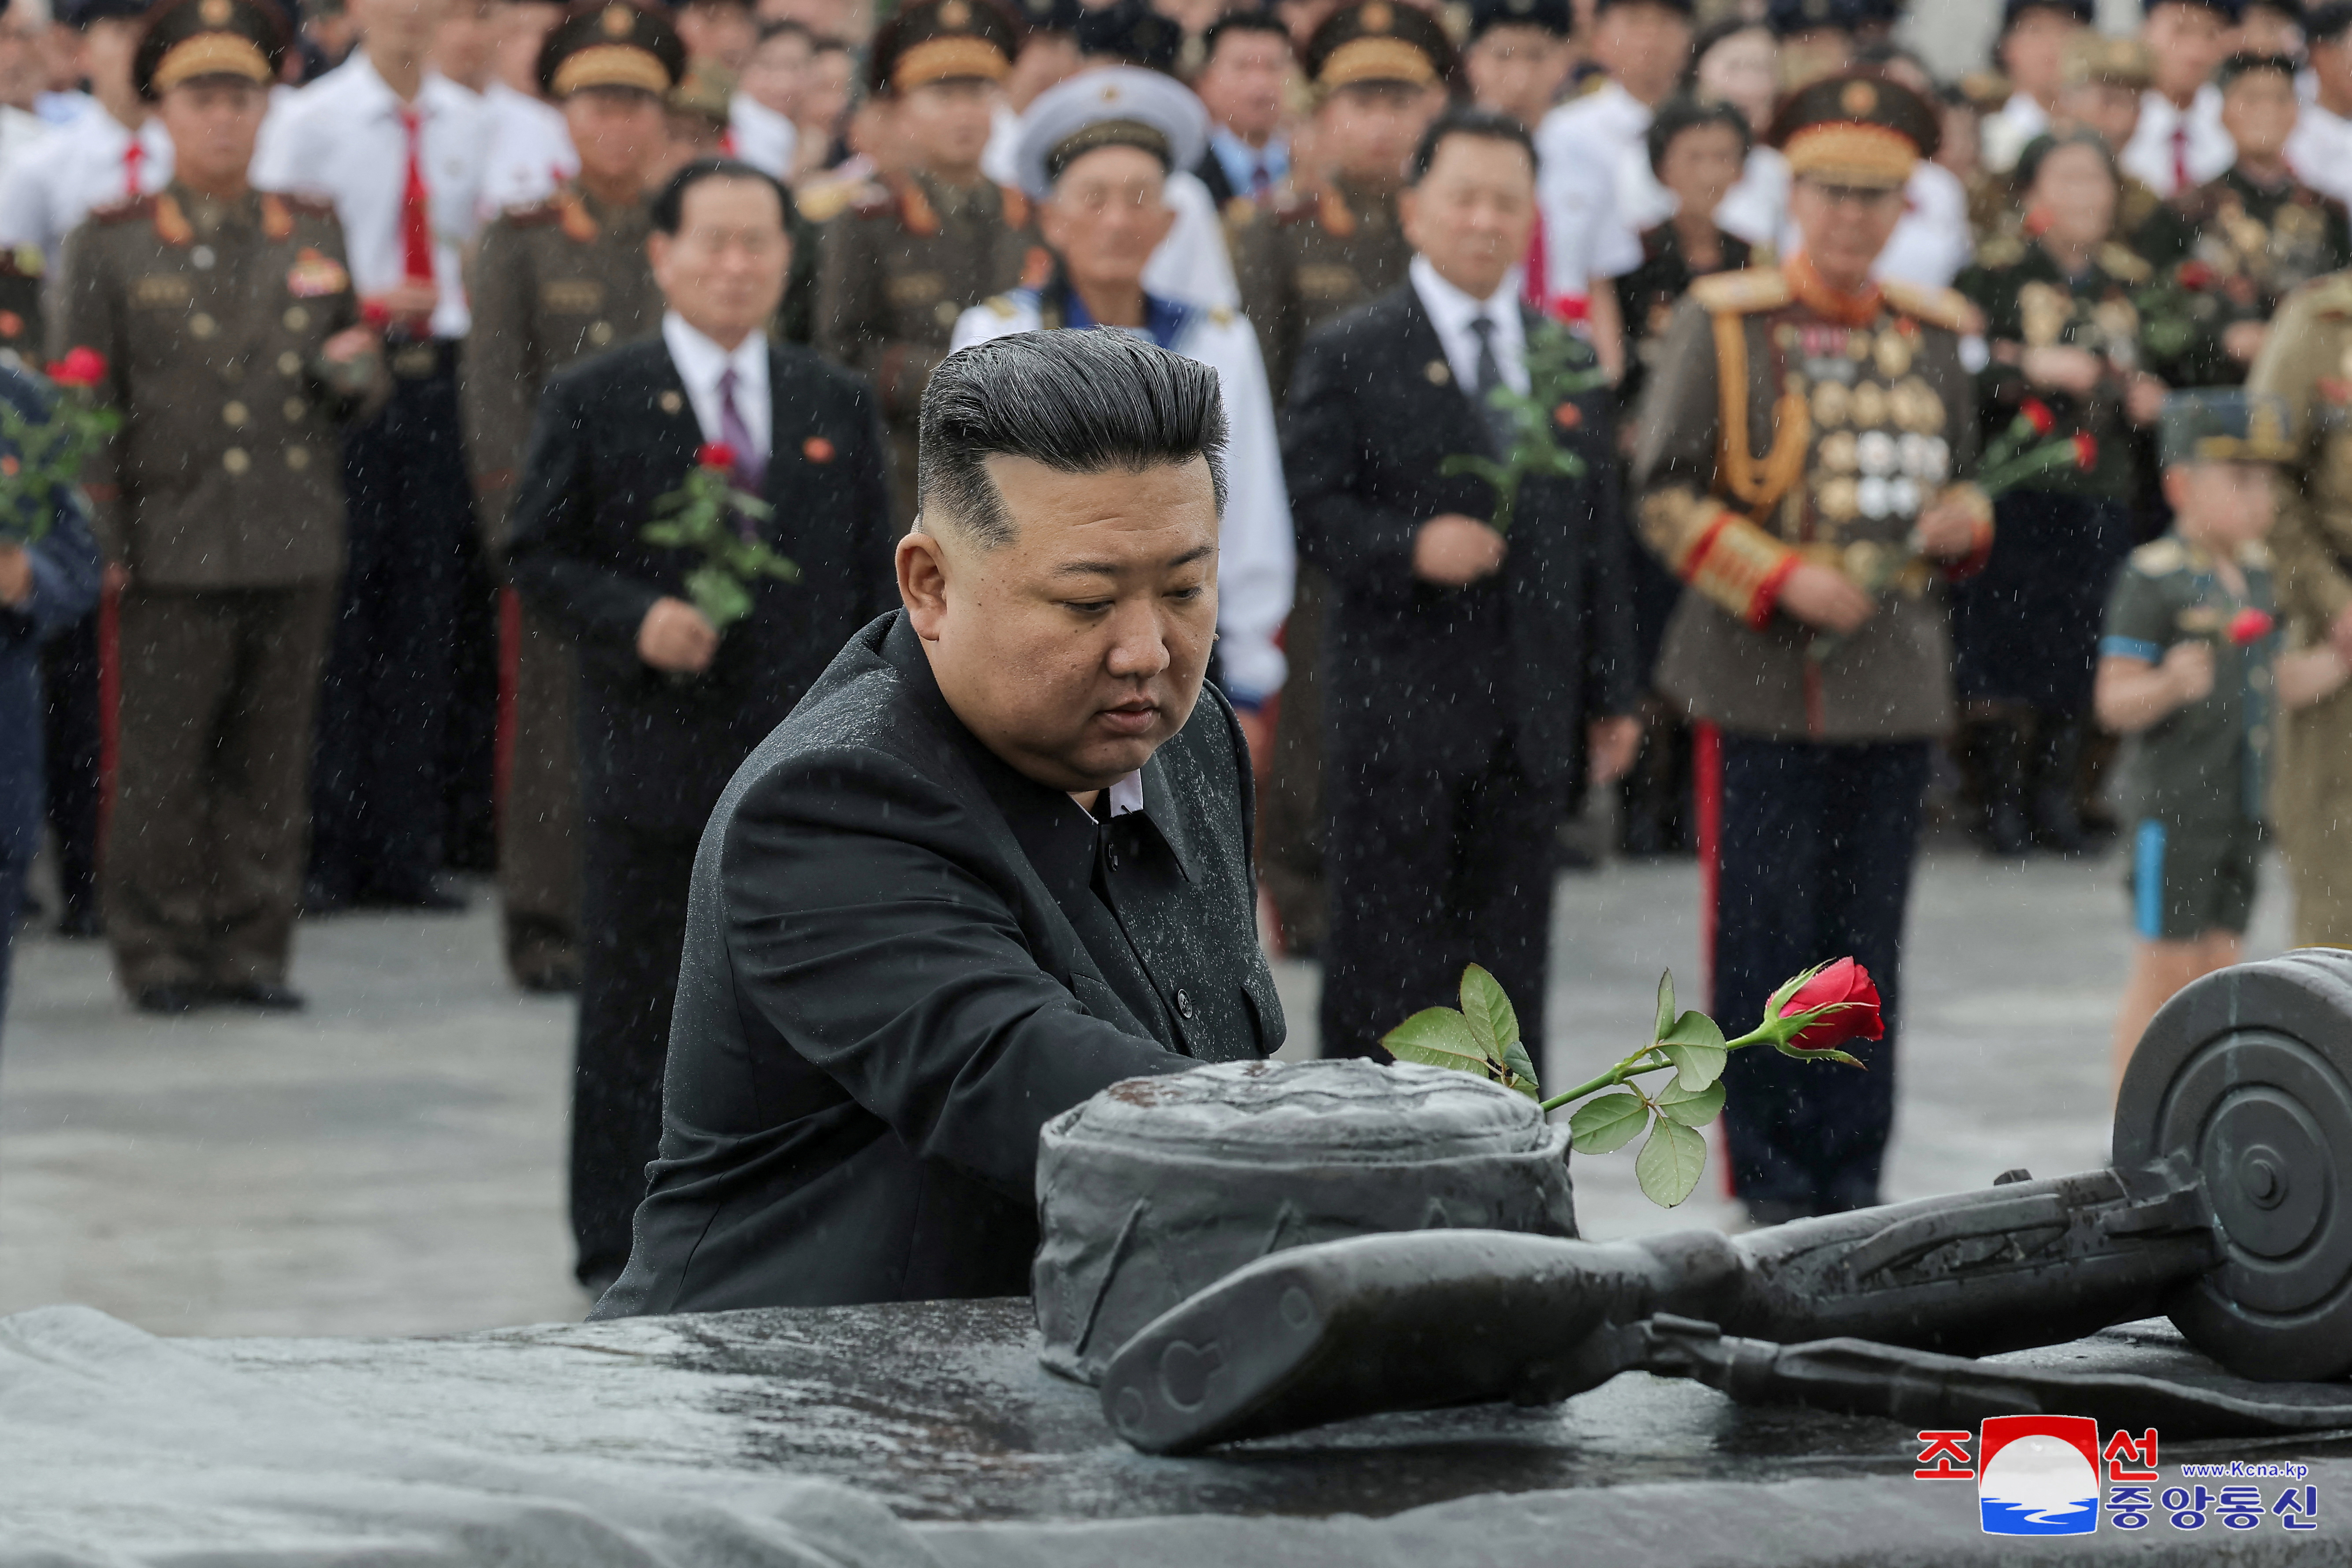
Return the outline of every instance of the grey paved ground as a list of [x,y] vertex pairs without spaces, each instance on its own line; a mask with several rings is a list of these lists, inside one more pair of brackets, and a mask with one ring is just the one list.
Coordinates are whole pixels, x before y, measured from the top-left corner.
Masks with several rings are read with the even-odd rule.
[[[156,1332],[218,1335],[424,1333],[578,1317],[586,1302],[570,1282],[562,1177],[571,1008],[511,992],[496,961],[492,916],[478,893],[477,912],[457,919],[348,917],[304,926],[294,978],[314,996],[314,1012],[288,1021],[215,1014],[168,1024],[135,1017],[112,994],[102,948],[30,935],[22,944],[0,1063],[0,1313],[55,1301],[83,1301]],[[1930,855],[1915,897],[1909,1008],[1888,1196],[1906,1197],[1979,1184],[2011,1165],[2053,1174],[2098,1163],[2107,1142],[2105,1031],[2126,958],[2123,908],[2112,862],[1995,867],[1955,850]],[[1571,1082],[1623,1054],[1646,1028],[1657,968],[1669,963],[1696,994],[1695,875],[1687,863],[1616,868],[1561,880],[1556,926],[1560,958],[1546,1078]],[[1588,1233],[1601,1237],[1738,1217],[1711,1175],[1680,1212],[1654,1211],[1633,1190],[1631,1151],[1578,1163],[1579,1205]],[[1307,966],[1284,966],[1297,1055],[1310,1043],[1316,976]],[[2282,945],[2284,909],[2272,876],[2251,947],[2259,953]]]

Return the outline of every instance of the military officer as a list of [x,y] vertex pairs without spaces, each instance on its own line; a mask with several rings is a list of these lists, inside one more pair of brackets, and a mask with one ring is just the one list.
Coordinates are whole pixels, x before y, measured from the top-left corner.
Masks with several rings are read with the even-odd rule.
[[2052,438],[2086,435],[2093,463],[2044,475],[2009,492],[1995,507],[1999,541],[1983,573],[1955,590],[1958,697],[1968,706],[1967,747],[1982,769],[1980,834],[1996,854],[2018,855],[2035,846],[2072,853],[2084,847],[2075,803],[2105,592],[2132,542],[2131,504],[2143,435],[2161,415],[2165,387],[2141,368],[2140,318],[2134,298],[2151,279],[2149,265],[2110,236],[2120,178],[2107,142],[2088,129],[2066,129],[2029,142],[2013,165],[2027,215],[2022,235],[1992,237],[1957,285],[1984,312],[1990,356],[1977,383],[1984,433],[1998,436],[2029,405],[2048,411]]
[[1938,140],[1936,110],[1910,90],[1872,75],[1845,71],[1811,83],[1787,100],[1769,133],[1792,174],[1790,212],[1804,243],[1784,267],[1702,278],[1675,317],[1643,410],[1632,483],[1643,539],[1687,585],[1667,631],[1655,684],[1703,725],[1698,741],[1703,884],[1712,890],[1713,1010],[1731,1029],[1751,1026],[1774,985],[1810,964],[1852,953],[1873,973],[1886,1002],[1887,1038],[1862,1048],[1867,1073],[1746,1051],[1732,1058],[1727,1118],[1736,1188],[1758,1220],[1774,1220],[1874,1203],[1891,1110],[1900,936],[1932,739],[1949,730],[1953,712],[1943,576],[1983,558],[1991,542],[1990,507],[1966,479],[1977,456],[1974,394],[1959,342],[1973,312],[1958,294],[1871,279],[1871,268],[1903,214],[1905,184]]
[[913,518],[917,433],[922,393],[963,311],[1024,283],[1042,283],[1045,263],[1024,193],[987,180],[979,165],[1019,40],[1019,25],[992,0],[920,0],[898,12],[877,37],[869,64],[869,84],[908,163],[864,186],[845,213],[825,225],[821,241],[815,347],[823,353],[873,378],[888,421],[901,528]]
[[[647,258],[647,184],[667,153],[664,97],[684,72],[685,48],[667,18],[623,0],[579,6],[547,36],[538,64],[541,89],[559,104],[582,167],[551,199],[511,209],[487,227],[467,281],[475,316],[459,382],[468,458],[493,558],[503,553],[507,516],[541,388],[553,373],[577,359],[655,332],[663,309]],[[511,705],[508,775],[499,827],[499,867],[509,970],[527,990],[555,991],[576,988],[579,886],[574,711],[575,661],[569,637],[517,602],[513,662],[505,680]]]
[[[2352,273],[2339,273],[2305,287],[2286,300],[2247,380],[2248,390],[2282,396],[2293,409],[2296,456],[2283,468],[2276,522],[2269,542],[2289,649],[2328,644],[2352,658]],[[2282,721],[2271,816],[2294,892],[2294,943],[2352,946],[2352,861],[2345,854],[2341,824],[2352,816],[2352,690],[2341,689],[2313,705],[2290,712]]]
[[[1244,311],[1256,330],[1272,389],[1281,398],[1300,343],[1309,330],[1400,285],[1413,254],[1400,225],[1397,205],[1412,149],[1444,102],[1456,56],[1444,29],[1424,12],[1390,0],[1369,0],[1334,14],[1312,35],[1305,62],[1317,96],[1315,146],[1333,160],[1311,188],[1295,188],[1272,208],[1255,208],[1234,234],[1235,266]],[[1318,675],[1328,593],[1319,572],[1302,571],[1284,638],[1288,674],[1276,718],[1270,781],[1262,820],[1261,868],[1288,952],[1310,956],[1320,945],[1328,919],[1323,872],[1323,717]]]
[[2175,385],[2231,384],[2241,381],[2263,342],[2265,326],[2286,294],[2312,279],[2352,265],[2352,223],[2344,205],[2294,179],[2284,153],[2298,114],[2294,62],[2290,58],[2238,54],[2226,58],[2218,72],[2221,119],[2238,150],[2235,162],[2219,177],[2175,198],[2172,253],[2144,233],[2140,245],[2159,267],[2169,265],[2189,320],[2184,349],[2162,356],[2158,370]]
[[220,1000],[275,1009],[302,1005],[286,983],[291,931],[303,875],[310,734],[344,545],[339,454],[341,426],[388,390],[376,336],[363,325],[332,207],[250,189],[247,166],[289,41],[276,10],[255,0],[173,0],[155,11],[133,58],[136,83],[175,142],[175,177],[162,192],[98,210],[67,240],[53,349],[93,348],[108,362],[101,398],[125,414],[121,433],[94,465],[90,486],[105,554],[129,575],[120,607],[119,770],[105,892],[119,981],[142,1011],[174,1014]]
[[1040,96],[1024,116],[1017,159],[1024,188],[1039,205],[1040,231],[1056,258],[1045,284],[998,297],[964,313],[950,348],[1020,332],[1068,327],[1129,331],[1218,370],[1228,423],[1230,493],[1219,536],[1217,644],[1212,672],[1238,711],[1255,751],[1267,744],[1262,716],[1265,704],[1283,685],[1285,662],[1276,637],[1290,608],[1294,562],[1291,522],[1271,402],[1255,334],[1236,312],[1150,294],[1143,282],[1151,255],[1177,218],[1162,192],[1170,174],[1192,168],[1206,148],[1206,116],[1197,99],[1171,78],[1136,67],[1093,69]]

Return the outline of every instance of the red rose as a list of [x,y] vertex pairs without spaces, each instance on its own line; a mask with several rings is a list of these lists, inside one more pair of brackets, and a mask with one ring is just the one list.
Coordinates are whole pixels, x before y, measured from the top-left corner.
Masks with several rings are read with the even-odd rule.
[[2088,432],[2080,432],[2074,437],[2074,460],[2079,470],[2087,473],[2095,468],[2098,459],[2097,443],[2095,437]]
[[697,463],[705,468],[730,469],[735,466],[736,455],[731,446],[724,443],[707,443],[698,449]]
[[103,355],[85,345],[70,349],[62,360],[50,363],[47,368],[49,379],[60,385],[77,387],[95,387],[106,379],[108,365]]
[[2021,406],[2021,416],[2027,420],[2036,435],[2047,437],[2054,427],[2054,417],[2048,406],[2037,399],[2027,399]]
[[2214,280],[2214,273],[2208,264],[2197,260],[2182,265],[2177,275],[2179,284],[2193,291],[2201,291],[2210,288]]
[[1817,1050],[1835,1047],[1853,1038],[1876,1040],[1884,1037],[1880,996],[1866,970],[1849,956],[1829,964],[1802,984],[1781,1006],[1779,1016],[1788,1017],[1829,1005],[1836,1008],[1788,1041],[1789,1049]]
[[1555,407],[1554,423],[1562,430],[1573,430],[1580,425],[1581,417],[1580,410],[1574,403],[1563,403]]
[[2257,608],[2248,607],[2239,611],[2229,623],[2228,635],[2232,646],[2245,647],[2268,637],[2273,629],[2275,623],[2272,616]]

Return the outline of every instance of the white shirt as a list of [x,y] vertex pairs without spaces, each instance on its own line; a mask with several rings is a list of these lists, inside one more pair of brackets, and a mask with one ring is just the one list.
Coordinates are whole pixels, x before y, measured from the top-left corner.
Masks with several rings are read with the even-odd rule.
[[544,201],[564,181],[578,174],[579,160],[561,110],[515,89],[502,81],[493,81],[483,95],[485,155],[479,200],[481,219],[486,223],[509,207]]
[[[382,294],[403,282],[405,268],[401,217],[409,153],[398,100],[362,50],[301,90],[266,123],[253,167],[253,183],[260,189],[314,195],[331,201],[342,226],[354,284],[362,297]],[[462,252],[478,232],[486,125],[482,99],[429,69],[413,106],[422,117],[422,163],[428,194],[435,281],[440,293],[430,328],[436,338],[462,338],[470,322],[464,287]]]
[[37,97],[34,111],[37,117],[53,125],[63,125],[99,107],[93,95],[79,90],[43,92]]
[[2352,204],[2352,121],[2314,103],[2304,104],[2285,150],[2289,163],[2298,180],[2328,196]]
[[29,149],[47,137],[52,129],[50,124],[37,116],[9,106],[0,105],[0,186],[4,186],[10,170],[22,161]]
[[1444,278],[1425,257],[1416,254],[1409,265],[1408,277],[1435,329],[1455,383],[1466,395],[1475,395],[1481,343],[1473,324],[1482,316],[1495,323],[1491,340],[1501,379],[1515,392],[1526,394],[1531,383],[1525,363],[1525,335],[1519,303],[1523,280],[1518,268],[1513,268],[1495,294],[1485,300],[1475,299]]
[[723,429],[720,380],[730,368],[735,373],[734,403],[756,457],[765,459],[773,441],[768,343],[763,332],[753,331],[730,353],[694,328],[674,310],[664,312],[661,333],[707,442],[734,441]]
[[102,110],[95,110],[51,130],[42,141],[39,156],[18,160],[0,183],[0,246],[37,245],[53,268],[64,240],[93,207],[162,189],[171,179],[174,148],[159,120],[151,114],[135,134],[141,151],[134,193],[128,156],[135,132]]
[[1906,186],[1906,208],[1871,272],[1880,279],[1893,279],[1935,289],[1948,288],[1974,257],[1975,238],[1969,219],[1967,190],[1959,178],[1939,163],[1921,160]]
[[736,157],[782,181],[789,175],[797,141],[797,130],[789,119],[740,90],[730,100],[730,116],[732,145]]
[[2221,92],[2210,83],[2200,89],[2186,113],[2153,88],[2144,92],[2138,126],[2119,160],[2126,172],[2139,179],[2159,196],[2168,199],[2179,193],[2179,185],[2174,177],[2175,132],[2186,131],[2185,150],[2190,184],[2201,184],[2220,176],[2236,161],[2235,145],[2221,122]]
[[2035,138],[2048,131],[2051,122],[2047,111],[2032,95],[2021,90],[2014,92],[2000,110],[1985,120],[1979,135],[1983,162],[1990,171],[2004,174],[2014,168],[2024,148]]
[[[1542,216],[1549,293],[1562,300],[1586,297],[1594,278],[1616,278],[1640,265],[1643,255],[1638,235],[1620,211],[1618,186],[1625,127],[1633,121],[1627,107],[1645,117],[1649,111],[1614,84],[1549,112],[1536,134],[1539,168],[1538,197]],[[1633,137],[1647,132],[1645,120]]]
[[[1255,707],[1282,687],[1287,668],[1276,640],[1291,608],[1296,567],[1294,536],[1270,392],[1255,330],[1242,315],[1228,309],[1197,310],[1174,343],[1175,352],[1211,367],[1218,375],[1230,433],[1226,461],[1230,494],[1220,531],[1218,578],[1218,650],[1228,694],[1241,705]],[[950,349],[1041,328],[1037,298],[1025,289],[971,308],[957,322]]]

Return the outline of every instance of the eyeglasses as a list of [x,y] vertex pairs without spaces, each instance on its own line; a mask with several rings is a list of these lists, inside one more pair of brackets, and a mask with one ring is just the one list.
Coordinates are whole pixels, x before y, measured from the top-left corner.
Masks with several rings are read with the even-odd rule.
[[1803,178],[1801,183],[1812,189],[1831,206],[1849,205],[1869,211],[1883,211],[1904,201],[1905,194],[1901,188],[1860,187]]

